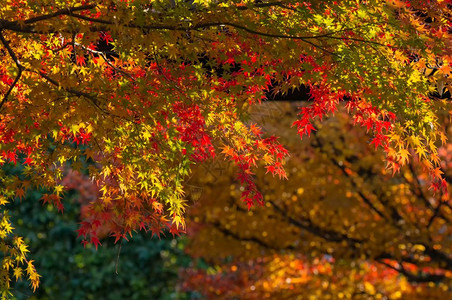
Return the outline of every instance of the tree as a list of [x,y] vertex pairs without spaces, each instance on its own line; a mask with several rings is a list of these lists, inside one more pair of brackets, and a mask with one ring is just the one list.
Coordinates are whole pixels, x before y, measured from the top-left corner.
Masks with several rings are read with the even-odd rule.
[[[451,221],[451,201],[447,195],[428,190],[428,173],[417,160],[413,160],[393,176],[385,169],[382,151],[374,151],[368,142],[369,138],[364,129],[353,128],[352,123],[342,109],[334,118],[324,121],[314,137],[301,143],[289,132],[281,138],[293,155],[285,167],[291,180],[283,183],[267,179],[261,171],[257,173],[257,185],[264,195],[266,206],[249,211],[236,197],[240,189],[233,177],[230,168],[226,167],[222,176],[194,177],[204,179],[190,184],[202,187],[202,194],[195,206],[190,207],[188,224],[190,241],[188,248],[191,255],[205,259],[212,265],[211,269],[188,269],[185,273],[184,289],[197,291],[209,298],[231,299],[334,299],[338,297],[348,299],[448,299],[451,295],[452,268]],[[285,113],[270,122],[267,118],[266,128],[271,132],[281,132],[293,115],[294,108],[286,104]],[[452,146],[449,142],[446,147],[440,149],[445,178],[451,179],[450,157]],[[229,193],[220,192],[228,185]],[[452,132],[448,124],[448,137]]]
[[[271,93],[286,93],[303,85],[309,88],[313,104],[302,109],[295,125],[300,135],[309,135],[314,130],[312,120],[335,111],[339,102],[345,99],[355,122],[365,126],[375,134],[372,143],[385,149],[388,166],[396,172],[407,160],[408,149],[412,148],[430,170],[433,189],[446,193],[447,183],[439,174],[438,140],[446,140],[438,119],[438,113],[449,110],[450,62],[450,1],[303,1],[151,1],[70,1],[48,0],[31,1],[3,0],[0,10],[0,37],[1,49],[0,84],[1,98],[0,143],[3,162],[26,164],[21,175],[3,178],[1,204],[23,196],[28,189],[41,188],[46,190],[42,200],[62,210],[62,171],[68,163],[75,171],[87,166],[90,176],[99,186],[102,194],[90,207],[90,214],[77,231],[84,242],[99,245],[98,228],[109,222],[110,232],[117,241],[137,230],[148,229],[157,234],[167,227],[174,235],[185,229],[184,212],[187,204],[184,198],[183,184],[194,165],[220,156],[232,161],[238,168],[238,177],[244,188],[241,196],[249,208],[255,203],[263,203],[262,197],[253,180],[253,170],[259,165],[274,175],[286,177],[283,167],[287,152],[274,137],[266,137],[257,125],[246,123],[247,110]],[[2,291],[6,296],[12,273],[21,274],[24,262],[34,289],[40,281],[31,262],[25,260],[26,249],[21,238],[13,236],[7,211],[1,217]]]

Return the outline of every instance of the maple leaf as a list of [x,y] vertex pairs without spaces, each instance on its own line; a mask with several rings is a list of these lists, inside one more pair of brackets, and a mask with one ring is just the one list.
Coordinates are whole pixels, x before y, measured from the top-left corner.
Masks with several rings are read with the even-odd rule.
[[451,75],[451,73],[452,69],[450,64],[443,64],[442,66],[438,68],[438,72],[439,71],[444,75]]
[[98,245],[102,245],[101,244],[97,236],[91,235],[90,239],[90,243],[94,244],[97,251],[98,248]]
[[376,150],[381,144],[382,146],[382,141],[380,137],[376,137],[372,139],[371,144],[374,144]]
[[31,157],[27,156],[24,161],[24,164],[27,165],[33,164],[33,159]]
[[86,64],[86,62],[84,56],[82,56],[78,55],[76,58],[76,63],[81,66],[85,66]]
[[20,189],[16,189],[15,194],[17,195],[15,196],[22,200],[24,198],[25,194],[25,190],[21,188]]
[[256,136],[260,136],[262,133],[261,129],[257,126],[255,125],[257,124],[251,124],[250,126],[250,130],[252,133],[253,134]]
[[16,281],[20,278],[22,277],[23,273],[22,269],[18,267],[14,268],[13,274],[16,279]]
[[222,152],[220,153],[225,154],[228,156],[232,156],[230,157],[234,156],[234,150],[233,148],[226,145],[222,148]]
[[431,171],[433,177],[435,178],[442,179],[442,174],[444,174],[439,167],[436,168]]
[[398,154],[400,163],[403,165],[405,165],[409,160],[410,153],[409,152],[407,149],[400,149],[397,154]]

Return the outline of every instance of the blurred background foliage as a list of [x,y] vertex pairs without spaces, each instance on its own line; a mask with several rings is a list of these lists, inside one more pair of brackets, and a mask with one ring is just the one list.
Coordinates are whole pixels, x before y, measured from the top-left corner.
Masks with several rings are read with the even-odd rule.
[[[256,183],[264,195],[265,205],[248,210],[240,197],[241,188],[230,164],[216,165],[209,168],[200,167],[190,183],[197,193],[196,202],[191,205],[187,224],[189,239],[186,249],[193,257],[201,257],[215,267],[207,270],[192,268],[186,270],[183,286],[186,291],[198,291],[208,299],[452,299],[452,206],[450,195],[431,191],[428,173],[413,151],[409,153],[410,162],[397,173],[387,170],[383,151],[376,151],[365,128],[356,127],[343,109],[317,126],[311,137],[301,140],[289,129],[297,111],[295,103],[264,103],[250,121],[265,125],[266,132],[277,135],[292,155],[285,165],[289,180],[279,180],[270,176],[260,169],[255,173]],[[449,183],[452,177],[452,142],[439,147],[441,170]],[[450,139],[451,131],[449,116],[445,116],[442,124]]]

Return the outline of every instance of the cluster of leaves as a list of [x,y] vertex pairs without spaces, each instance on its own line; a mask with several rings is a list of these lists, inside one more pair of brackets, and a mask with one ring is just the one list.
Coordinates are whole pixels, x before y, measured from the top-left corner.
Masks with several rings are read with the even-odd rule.
[[[28,247],[25,243],[23,238],[17,235],[13,235],[12,232],[14,228],[10,219],[11,217],[9,211],[5,209],[0,213],[0,258],[2,264],[0,270],[0,294],[3,299],[10,296],[11,281],[13,278],[17,280],[23,277],[27,277],[34,291],[39,285],[40,277],[35,268],[33,260],[28,260],[26,254],[29,252]],[[1,206],[9,204],[7,197],[12,193],[3,187],[11,183],[11,179],[8,172],[5,172],[4,168],[0,169],[1,186],[2,194],[0,197]],[[21,198],[23,198],[23,192]]]
[[[443,98],[450,93],[450,1],[300,1],[284,0],[275,2],[240,0],[218,1],[162,1],[134,0],[118,1],[4,0],[0,8],[0,91],[0,143],[1,163],[21,161],[25,164],[21,175],[5,179],[2,187],[3,203],[22,197],[28,189],[45,188],[43,200],[63,210],[61,199],[64,189],[62,174],[68,163],[75,171],[84,167],[83,161],[89,161],[89,177],[99,185],[101,194],[87,209],[88,216],[77,231],[86,243],[99,244],[98,230],[106,224],[117,241],[130,235],[135,230],[149,230],[157,234],[166,228],[175,235],[185,229],[184,213],[186,206],[183,184],[194,165],[221,156],[233,162],[238,168],[238,177],[244,188],[240,195],[247,206],[263,202],[261,193],[254,182],[253,173],[258,165],[281,178],[287,176],[282,166],[288,153],[275,138],[263,136],[258,126],[244,123],[249,106],[257,104],[270,93],[284,93],[304,85],[310,89],[313,103],[302,110],[296,125],[301,136],[313,131],[313,119],[335,111],[340,100],[348,100],[348,107],[356,123],[366,126],[374,135],[373,144],[386,150],[388,166],[396,172],[406,161],[411,147],[431,172],[433,189],[445,193],[448,185],[440,174],[436,140],[446,140],[438,121],[438,113],[448,109],[449,101]],[[5,218],[1,237],[5,241],[13,235]],[[2,273],[8,276],[13,270],[4,259]],[[37,277],[29,266],[33,287],[37,286]],[[17,262],[25,261],[15,254]]]
[[[342,110],[333,118],[324,121],[312,138],[301,142],[294,139],[292,133],[283,131],[295,109],[286,106],[287,115],[266,123],[268,131],[281,132],[284,141],[293,154],[286,166],[290,180],[283,183],[266,178],[262,172],[257,173],[257,185],[263,192],[266,206],[249,211],[236,199],[240,189],[228,168],[221,177],[204,176],[202,182],[192,183],[204,188],[199,200],[189,211],[189,253],[195,257],[203,257],[213,265],[207,270],[193,268],[186,271],[185,289],[202,293],[208,298],[273,299],[334,299],[338,297],[349,299],[447,299],[451,297],[452,267],[451,237],[452,229],[452,202],[447,194],[429,191],[429,171],[419,160],[409,163],[394,176],[385,167],[382,151],[375,152],[364,129],[353,128],[352,121]],[[450,181],[452,175],[450,166],[452,145],[449,143],[439,151],[445,178]],[[219,190],[229,185],[230,193],[223,193]],[[452,135],[451,127],[447,125],[448,136]]]
[[[8,205],[16,234],[23,236],[35,260],[35,264],[41,276],[41,284],[34,294],[29,291],[27,281],[21,280],[12,284],[12,291],[16,299],[27,299],[31,297],[42,299],[102,299],[106,297],[110,299],[184,299],[190,296],[175,290],[179,267],[188,265],[190,258],[183,253],[184,240],[163,236],[159,239],[153,239],[145,233],[136,234],[133,240],[115,245],[113,238],[104,239],[102,251],[97,251],[91,244],[84,248],[77,239],[76,231],[80,217],[83,217],[85,206],[96,197],[96,188],[87,176],[82,176],[78,173],[69,172],[63,180],[71,190],[64,197],[65,209],[63,215],[53,206],[42,207],[41,199],[42,193],[38,191],[28,192],[24,198]],[[100,231],[99,236],[106,235]]]

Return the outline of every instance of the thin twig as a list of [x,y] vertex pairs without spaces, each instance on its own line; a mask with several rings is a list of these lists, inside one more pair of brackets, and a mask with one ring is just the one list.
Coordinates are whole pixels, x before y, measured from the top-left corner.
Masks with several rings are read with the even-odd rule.
[[80,47],[86,51],[101,56],[106,63],[112,68],[118,72],[124,75],[129,78],[133,81],[136,82],[136,79],[130,74],[122,70],[115,66],[109,61],[104,52],[91,49],[81,44],[74,42],[74,45]]
[[43,78],[47,80],[48,82],[57,87],[59,87],[68,92],[75,95],[80,97],[84,97],[90,100],[96,107],[105,112],[100,106],[99,108],[98,99],[91,95],[87,93],[76,90],[75,89],[62,87],[60,83],[46,75],[44,72],[35,72],[38,74]]
[[119,274],[118,271],[119,260],[122,247],[123,239],[122,237],[120,240],[120,241],[118,250],[116,260],[115,267],[115,271],[117,275]]
[[0,40],[15,63],[18,69],[18,73],[15,79],[6,93],[3,98],[0,104],[0,109],[3,107],[12,91],[20,79],[21,76],[24,69],[13,50],[12,49],[9,45],[9,43],[4,37],[0,29]]

